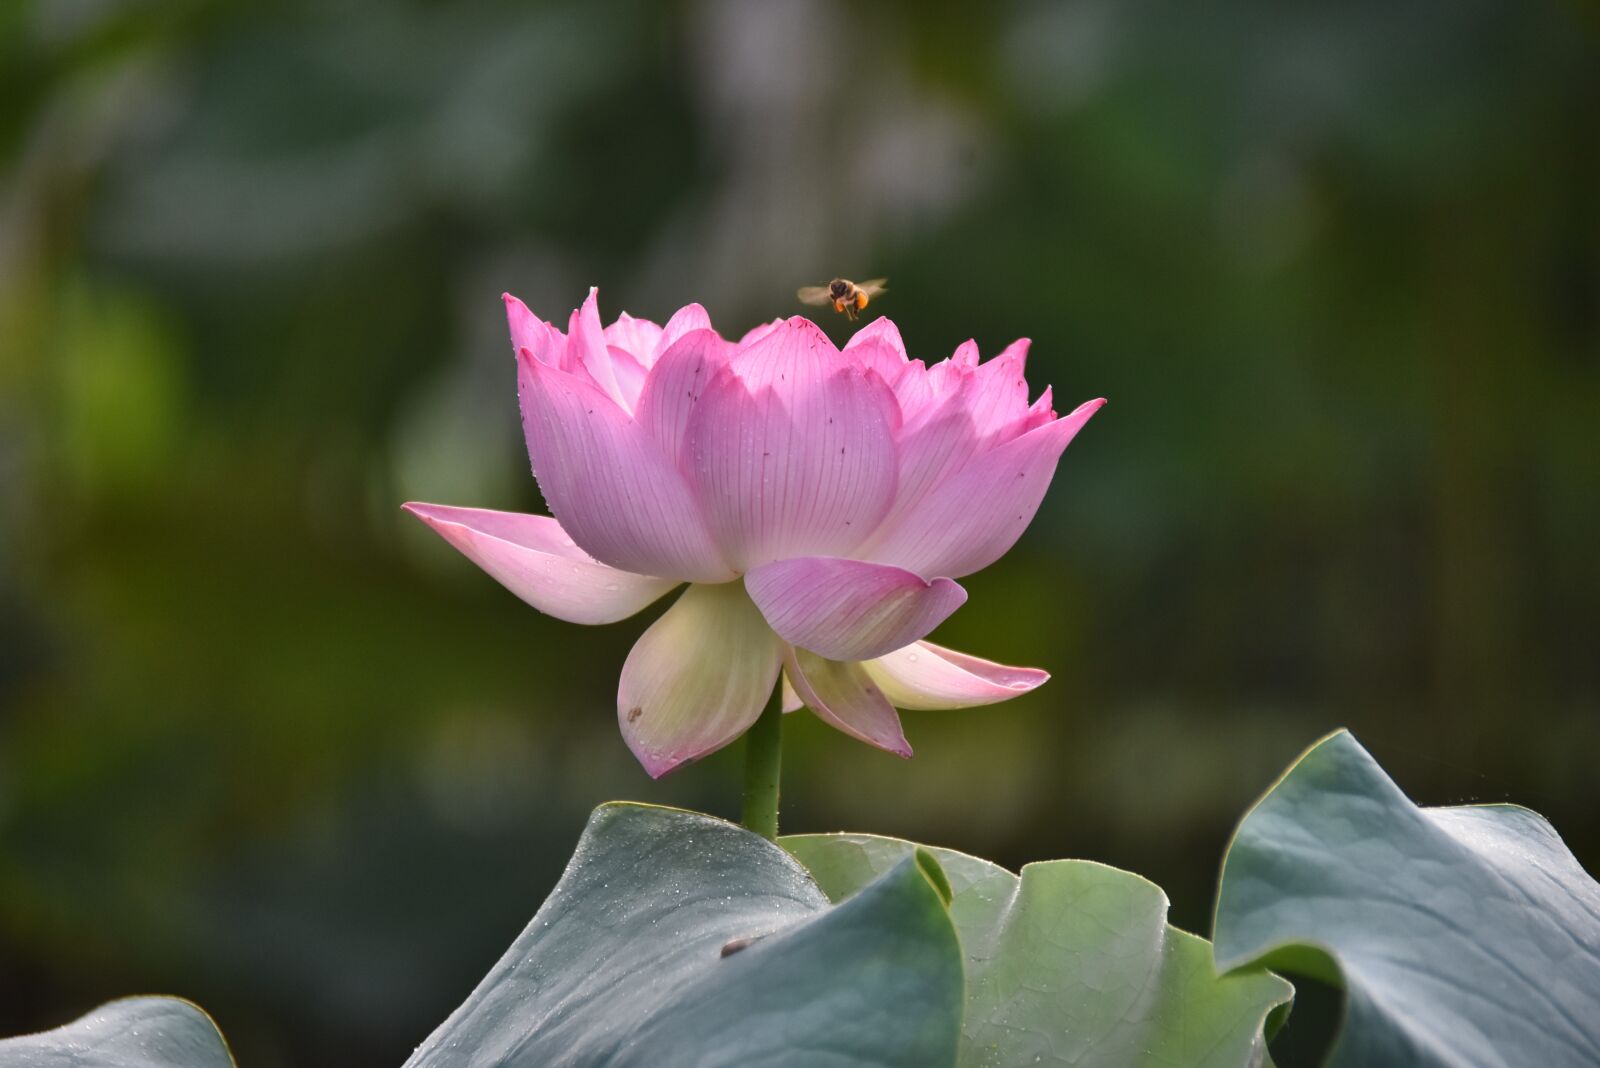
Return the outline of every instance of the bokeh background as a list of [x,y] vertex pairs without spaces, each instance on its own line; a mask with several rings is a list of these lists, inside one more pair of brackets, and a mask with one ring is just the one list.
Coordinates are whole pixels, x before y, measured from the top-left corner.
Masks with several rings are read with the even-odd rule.
[[735,753],[652,783],[626,752],[614,725],[615,676],[644,619],[583,630],[531,612],[397,509],[406,498],[538,510],[519,431],[500,292],[560,319],[597,283],[604,310],[661,318],[698,299],[728,335],[795,310],[794,288],[836,275],[891,277],[882,308],[930,363],[972,336],[989,355],[1020,334],[1035,339],[1029,377],[1067,406],[1103,394],[1112,402],[1071,448],[1034,526],[936,638],[1056,675],[1038,694],[997,709],[907,716],[916,759],[904,763],[796,716],[788,734],[786,827],[899,833],[1007,862],[1087,856],[1142,872],[1168,889],[1178,924],[1206,933],[1219,859],[1234,821],[1307,744],[1348,724],[1418,801],[1517,800],[1549,815],[1591,872],[1600,862],[1600,23],[1592,5],[1489,0],[1187,5],[1136,0],[996,4],[586,0],[563,3],[12,0],[0,26],[0,1034],[45,1027],[125,992],[178,992],[212,1009],[247,1067],[395,1065],[464,995],[538,906],[595,803],[626,797],[735,813]]

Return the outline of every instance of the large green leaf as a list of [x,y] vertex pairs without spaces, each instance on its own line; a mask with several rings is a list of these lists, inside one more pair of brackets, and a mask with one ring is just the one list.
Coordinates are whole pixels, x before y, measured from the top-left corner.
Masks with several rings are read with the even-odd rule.
[[1226,855],[1215,924],[1217,966],[1225,969],[1263,964],[1304,973],[1344,986],[1345,1018],[1330,1059],[1331,1065],[1554,1066],[1600,1065],[1600,891],[1542,816],[1507,805],[1420,808],[1413,804],[1348,732],[1339,732],[1310,749],[1244,819]]
[[[966,952],[969,990],[959,1064],[966,1066],[1061,1065],[1092,1066],[1168,1065],[1189,1068],[1252,1065],[1264,1060],[1263,1025],[1274,1007],[1287,1005],[1293,991],[1285,981],[1264,971],[1217,978],[1206,941],[1166,925],[1167,899],[1158,887],[1133,874],[1086,861],[1056,861],[1025,866],[1020,877],[985,861],[949,850],[932,849],[953,889],[950,911]],[[919,847],[901,840],[862,835],[817,835],[785,837],[781,843],[803,862],[832,900],[843,901],[899,866]]]
[[188,1001],[169,997],[136,997],[111,1002],[70,1023],[47,1032],[0,1040],[0,1068],[233,1068],[234,1063],[223,1038],[208,1015]]
[[589,1065],[708,1066],[929,1066],[954,1064],[963,992],[960,946],[939,889],[944,880],[930,856],[908,857],[845,905],[832,906],[800,865],[774,844],[726,822],[684,811],[613,803],[595,811],[564,876],[523,933],[459,1009],[417,1051],[408,1063],[416,1068]]

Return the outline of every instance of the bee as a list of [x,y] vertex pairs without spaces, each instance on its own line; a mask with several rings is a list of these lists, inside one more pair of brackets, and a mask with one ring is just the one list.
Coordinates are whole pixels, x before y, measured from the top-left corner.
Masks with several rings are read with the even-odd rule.
[[852,321],[856,320],[860,312],[867,307],[870,299],[883,293],[886,287],[886,279],[880,278],[861,283],[857,283],[841,278],[835,278],[825,286],[810,286],[799,289],[797,295],[800,302],[819,306],[831,304],[836,312],[843,313]]

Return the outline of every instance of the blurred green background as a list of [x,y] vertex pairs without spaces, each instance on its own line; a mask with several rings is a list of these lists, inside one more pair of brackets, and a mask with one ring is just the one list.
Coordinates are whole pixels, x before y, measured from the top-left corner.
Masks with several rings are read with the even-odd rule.
[[591,630],[539,617],[397,509],[408,498],[537,511],[518,423],[501,290],[560,321],[595,283],[607,318],[622,310],[659,319],[698,299],[727,335],[795,310],[794,287],[839,275],[892,279],[881,307],[930,363],[973,336],[988,356],[1019,334],[1034,338],[1030,380],[1054,385],[1061,410],[1099,394],[1113,401],[1071,447],[1036,523],[1006,560],[967,582],[972,601],[935,636],[956,648],[1053,671],[1052,684],[1010,706],[906,717],[917,758],[903,763],[798,716],[791,720],[785,826],[904,834],[1004,861],[1083,856],[1137,870],[1167,888],[1178,924],[1206,933],[1217,866],[1232,824],[1302,747],[1347,724],[1419,801],[1518,800],[1549,815],[1590,870],[1600,866],[1600,443],[1600,20],[1592,6],[1513,2],[884,4],[693,2],[452,3],[12,0],[0,21],[0,1034],[49,1026],[120,993],[172,991],[211,1008],[247,1066],[395,1065],[464,995],[538,906],[595,803],[625,797],[735,813],[736,752],[650,782],[620,742],[612,706],[621,659],[649,617]]

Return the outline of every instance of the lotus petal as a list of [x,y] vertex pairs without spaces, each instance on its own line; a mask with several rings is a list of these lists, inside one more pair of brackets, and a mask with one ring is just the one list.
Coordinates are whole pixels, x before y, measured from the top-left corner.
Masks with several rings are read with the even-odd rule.
[[1049,680],[1049,674],[1039,669],[1007,666],[944,648],[925,641],[920,641],[864,663],[864,670],[896,708],[918,710],[945,710],[993,704],[1027,693]]
[[581,307],[573,312],[569,323],[567,353],[568,366],[582,366],[596,385],[618,404],[627,407],[612,362],[601,324],[597,302],[597,288],[591,287],[588,295]]
[[666,323],[656,344],[651,364],[657,360],[684,336],[698,330],[712,330],[712,323],[706,310],[699,303],[691,303],[678,310]]
[[892,503],[898,471],[893,434],[899,413],[891,391],[876,375],[844,363],[824,334],[806,319],[790,319],[740,354],[711,381],[689,418],[680,466],[697,493],[711,529],[729,562],[742,571],[776,559],[802,555],[846,555],[876,528]]
[[894,564],[919,573],[960,577],[978,571],[1003,555],[1026,529],[1047,490],[1062,451],[1104,401],[1098,399],[1082,405],[1069,415],[1032,430],[991,451],[979,455],[949,477],[942,479],[915,505],[890,524],[859,554],[867,559]]
[[524,430],[535,473],[549,507],[565,531],[596,560],[636,574],[691,581],[724,581],[734,576],[717,549],[687,485],[644,430],[608,397],[582,378],[547,367],[527,355],[518,362]]
[[791,647],[785,655],[786,673],[800,701],[826,722],[853,737],[906,758],[913,754],[905,737],[897,712],[859,663],[828,660],[805,650]]
[[403,506],[519,598],[540,611],[560,619],[579,624],[604,624],[628,618],[671,590],[677,582],[619,571],[597,561],[581,550],[552,517],[412,502]]
[[539,362],[554,366],[562,366],[567,344],[565,335],[534,315],[523,302],[508,292],[501,296],[506,308],[512,344],[514,353],[527,348]]
[[618,695],[619,724],[626,743],[653,778],[733,742],[759,717],[777,682],[784,649],[738,582],[714,585],[694,584],[639,638],[624,664]]
[[633,317],[623,311],[614,323],[604,329],[603,333],[606,344],[612,348],[618,348],[629,354],[640,366],[647,367],[653,363],[659,351],[657,347],[663,333],[663,328],[652,321]]
[[657,443],[663,455],[676,463],[681,454],[685,432],[692,412],[712,380],[727,363],[731,354],[730,346],[712,330],[702,329],[684,334],[655,361],[645,381],[635,411],[635,418]]
[[759,566],[746,574],[745,587],[769,624],[785,641],[833,660],[867,660],[900,649],[930,632],[966,601],[966,591],[951,579],[939,578],[929,581],[901,568],[836,557],[795,557]]

